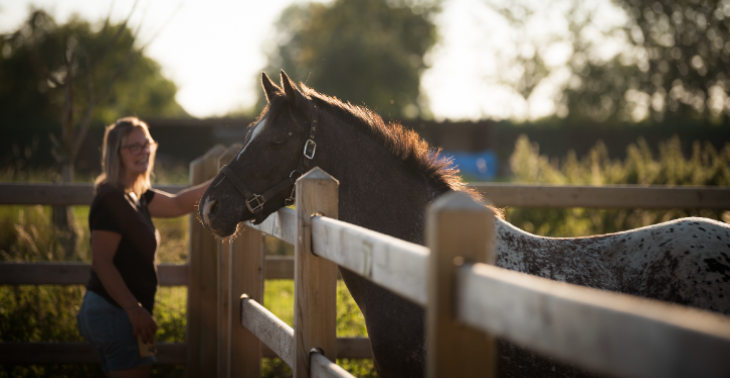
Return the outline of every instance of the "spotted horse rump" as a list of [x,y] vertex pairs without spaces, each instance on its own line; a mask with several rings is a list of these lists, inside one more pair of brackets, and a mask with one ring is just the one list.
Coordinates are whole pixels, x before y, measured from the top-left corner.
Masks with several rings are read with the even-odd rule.
[[497,244],[497,266],[559,281],[665,301],[730,315],[730,228],[727,224],[704,218],[684,218],[633,230],[598,236],[571,238],[552,238],[536,236],[523,231],[504,221],[499,221],[496,226]]
[[[496,236],[497,266],[558,281],[649,298],[730,315],[730,228],[727,224],[704,218],[684,218],[632,230],[598,236],[571,238],[559,238],[541,237],[525,232],[502,220],[496,222]],[[499,377],[524,377],[537,375],[547,377],[582,377],[595,375],[549,358],[545,358],[499,339]]]

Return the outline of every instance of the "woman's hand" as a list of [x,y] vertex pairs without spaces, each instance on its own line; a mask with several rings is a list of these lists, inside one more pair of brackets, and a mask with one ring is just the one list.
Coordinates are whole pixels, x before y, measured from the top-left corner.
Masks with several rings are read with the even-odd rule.
[[153,343],[155,334],[157,329],[157,325],[148,311],[144,308],[138,305],[124,310],[128,313],[127,314],[133,327],[134,337],[140,336],[145,343]]
[[152,217],[170,218],[184,215],[196,210],[197,204],[203,194],[214,179],[210,179],[204,183],[186,189],[176,194],[172,194],[157,190],[153,198],[148,204],[148,209]]

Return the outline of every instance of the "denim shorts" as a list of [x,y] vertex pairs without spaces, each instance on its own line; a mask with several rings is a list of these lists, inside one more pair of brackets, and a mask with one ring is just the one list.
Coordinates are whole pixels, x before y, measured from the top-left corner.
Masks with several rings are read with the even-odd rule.
[[80,310],[76,317],[80,334],[90,342],[100,357],[102,370],[106,372],[131,369],[140,366],[150,365],[156,362],[156,356],[140,357],[137,340],[133,333],[133,328],[126,312],[122,309],[111,304],[98,294],[87,290]]

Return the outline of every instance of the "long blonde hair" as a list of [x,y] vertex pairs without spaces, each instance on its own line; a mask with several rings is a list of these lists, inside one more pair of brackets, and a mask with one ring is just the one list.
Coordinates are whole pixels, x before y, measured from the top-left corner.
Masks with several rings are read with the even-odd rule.
[[[135,117],[126,117],[118,120],[113,124],[107,127],[104,136],[102,151],[102,172],[95,180],[95,193],[101,185],[106,184],[115,187],[124,191],[130,191],[124,186],[122,181],[123,169],[121,158],[121,150],[129,134],[136,128],[141,129],[145,134],[151,143],[153,142],[146,123]],[[154,166],[155,150],[151,148],[147,172],[139,175],[130,190],[139,197],[151,187],[150,180],[150,176]]]

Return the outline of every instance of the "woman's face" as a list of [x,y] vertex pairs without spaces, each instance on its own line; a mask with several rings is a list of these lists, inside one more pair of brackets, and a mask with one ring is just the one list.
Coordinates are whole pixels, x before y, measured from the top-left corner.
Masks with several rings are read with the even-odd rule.
[[149,140],[147,136],[142,129],[137,127],[135,128],[127,135],[126,140],[121,149],[121,158],[124,168],[124,172],[128,175],[137,175],[146,173],[148,169],[151,152],[156,146],[153,141]]

